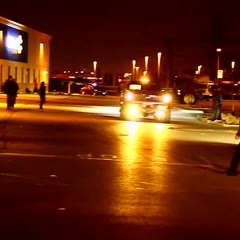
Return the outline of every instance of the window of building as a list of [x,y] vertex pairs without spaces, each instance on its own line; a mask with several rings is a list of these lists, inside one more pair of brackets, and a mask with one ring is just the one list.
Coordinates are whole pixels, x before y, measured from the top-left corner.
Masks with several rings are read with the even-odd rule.
[[13,77],[17,80],[15,81],[18,82],[17,71],[18,73],[18,69],[19,68],[15,67],[15,77]]
[[34,84],[36,81],[35,72],[36,72],[34,68],[33,71],[33,80]]
[[30,69],[28,68],[26,69],[27,73],[27,83],[30,83]]
[[22,68],[22,74],[21,79],[21,83],[24,83],[24,68]]

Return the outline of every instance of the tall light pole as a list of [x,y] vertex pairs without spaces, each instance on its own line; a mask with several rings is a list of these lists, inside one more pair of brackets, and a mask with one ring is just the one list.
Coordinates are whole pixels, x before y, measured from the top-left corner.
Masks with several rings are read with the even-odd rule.
[[216,49],[217,53],[217,78],[219,78],[220,63],[220,52],[223,50],[220,48],[218,48]]
[[202,65],[199,65],[198,68],[198,73],[200,76]]
[[149,57],[147,56],[145,56],[145,70],[147,73],[148,69],[148,63]]
[[160,83],[160,69],[161,57],[162,53],[160,52],[159,51],[157,55],[158,57],[158,64],[157,73],[158,83]]
[[97,61],[93,61],[94,72],[94,76],[96,79],[97,75],[96,77],[97,73],[96,75],[97,64]]
[[135,77],[136,64],[136,60],[132,60],[132,79],[135,80],[136,76]]
[[234,94],[235,82],[234,81],[234,77],[233,73],[234,75],[235,61],[232,61],[231,64],[232,75],[233,85],[232,100],[232,115],[235,116],[235,109]]
[[235,65],[235,61],[232,61],[231,64],[232,74],[234,71]]
[[138,77],[139,68],[141,67],[137,66],[135,67],[136,69],[136,80],[139,80]]

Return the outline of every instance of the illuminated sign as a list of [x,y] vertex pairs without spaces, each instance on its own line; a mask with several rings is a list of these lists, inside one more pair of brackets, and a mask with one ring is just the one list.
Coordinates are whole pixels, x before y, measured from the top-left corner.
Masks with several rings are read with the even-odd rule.
[[12,54],[21,54],[23,49],[22,43],[23,45],[23,40],[22,35],[19,35],[16,37],[9,35],[6,38],[6,44],[7,48],[11,50],[12,52]]
[[6,59],[8,60],[27,63],[28,59],[28,33],[2,24],[0,24],[0,30],[2,33],[2,47],[0,53],[0,59]]

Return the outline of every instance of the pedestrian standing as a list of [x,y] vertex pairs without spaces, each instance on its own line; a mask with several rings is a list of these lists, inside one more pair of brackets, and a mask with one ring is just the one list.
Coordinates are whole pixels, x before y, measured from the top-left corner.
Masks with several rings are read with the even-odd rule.
[[211,120],[221,120],[221,112],[222,100],[222,96],[221,91],[219,87],[215,87],[213,93],[212,97],[213,103],[213,119]]
[[[240,143],[239,143],[234,153],[232,160],[228,169],[226,172],[227,175],[232,176],[236,176],[237,174],[237,170],[240,160]],[[240,139],[240,126],[239,124],[239,128],[235,136],[235,139],[238,140]]]
[[18,89],[18,85],[14,80],[12,76],[10,75],[6,81],[4,85],[4,91],[7,95],[7,110],[9,110],[14,107],[15,102],[17,94]]
[[44,108],[43,107],[43,105],[45,102],[46,89],[44,81],[43,83],[42,81],[39,89],[40,101],[40,109]]
[[13,90],[12,101],[11,106],[13,109],[16,102],[16,98],[18,93],[19,87],[16,81],[16,79],[12,78],[12,86]]
[[222,111],[222,107],[223,97],[222,91],[220,87],[218,87],[217,92],[218,90],[219,102],[219,113],[217,117],[217,120],[222,120],[221,115]]

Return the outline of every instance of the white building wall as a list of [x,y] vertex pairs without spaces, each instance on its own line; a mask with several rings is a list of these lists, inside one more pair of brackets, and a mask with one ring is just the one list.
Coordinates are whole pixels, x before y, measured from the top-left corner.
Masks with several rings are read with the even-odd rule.
[[8,26],[28,33],[28,54],[26,63],[22,62],[12,61],[0,58],[0,92],[2,92],[4,83],[10,74],[16,79],[19,86],[19,92],[25,92],[26,87],[27,88],[32,91],[36,88],[39,88],[40,82],[43,80],[48,88],[49,80],[50,56],[50,44],[51,36],[48,35],[29,28],[18,23],[12,21],[5,18],[0,17],[0,23]]

